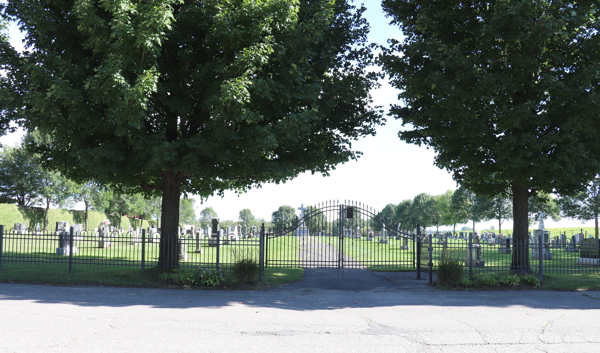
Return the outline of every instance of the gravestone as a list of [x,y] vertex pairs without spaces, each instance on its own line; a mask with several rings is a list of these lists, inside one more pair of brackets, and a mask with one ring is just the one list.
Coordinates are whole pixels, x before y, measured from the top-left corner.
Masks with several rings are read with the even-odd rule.
[[72,253],[73,255],[77,253],[77,249],[75,245],[75,238],[72,244],[70,242],[71,238],[68,227],[68,222],[56,222],[56,233],[59,237],[59,246],[56,250],[56,255],[66,256],[70,256],[70,251],[72,248]]
[[464,239],[464,232],[460,232],[459,234],[459,238],[462,239]]
[[511,243],[511,238],[502,238],[501,237],[499,246],[500,245],[498,250],[500,254],[512,254]]
[[228,229],[227,238],[230,242],[234,242],[238,240],[239,240],[238,227],[236,226],[230,226]]
[[25,224],[21,223],[14,223],[13,232],[13,234],[25,234],[26,230]]
[[579,248],[577,246],[577,241],[575,236],[572,236],[570,241],[566,249],[564,250],[567,252],[573,253],[575,252],[579,252]]
[[186,261],[188,260],[188,256],[187,245],[188,245],[187,240],[185,235],[180,235],[179,238],[179,253],[178,255],[179,261]]
[[372,241],[373,239],[374,234],[373,231],[370,231],[368,232],[367,241]]
[[561,247],[565,247],[566,245],[566,234],[560,234],[559,237],[559,246]]
[[473,244],[471,249],[471,253],[469,259],[471,262],[471,266],[476,267],[484,267],[485,263],[483,259],[482,252],[482,248],[480,244]]
[[[552,260],[552,254],[549,248],[550,244],[549,239],[549,233],[547,230],[537,229],[534,238],[534,244],[538,244],[538,246],[532,249],[532,259],[539,259],[539,248],[541,245],[543,254],[544,260]],[[540,235],[543,243],[539,244]]]
[[256,226],[252,226],[252,236],[256,236],[257,234],[257,228]]
[[99,237],[98,244],[98,248],[107,248],[111,247],[112,243],[108,241],[109,235],[109,230],[108,226],[105,225],[100,227],[98,235]]
[[80,224],[74,224],[73,226],[74,238],[78,239],[76,240],[80,240],[82,239],[81,235],[82,229],[82,225]]
[[35,225],[35,232],[39,234],[40,232],[41,234],[41,227],[39,222],[38,221]]
[[600,257],[600,243],[598,239],[593,238],[589,238],[584,240],[583,241],[580,248],[580,258],[596,258],[596,259]]
[[386,226],[384,222],[382,225],[382,229],[380,237],[380,239],[379,243],[382,244],[387,244],[389,243],[387,235]]
[[141,230],[138,230],[138,228],[134,228],[129,231],[130,236],[131,240],[130,238],[131,245],[135,245],[136,244],[141,243]]
[[402,244],[401,249],[404,250],[408,250],[408,238],[406,237],[402,237]]
[[600,239],[590,238],[582,241],[580,245],[580,257],[577,261],[577,265],[581,265],[596,266],[600,265]]
[[208,245],[211,246],[217,246],[217,242],[221,239],[219,239],[220,235],[219,223],[219,219],[217,218],[212,218],[212,224],[211,235],[208,241]]
[[198,253],[204,253],[204,249],[201,247],[201,243],[200,238],[201,240],[201,233],[204,231],[202,230],[198,230],[195,235],[195,241],[196,245],[195,252]]

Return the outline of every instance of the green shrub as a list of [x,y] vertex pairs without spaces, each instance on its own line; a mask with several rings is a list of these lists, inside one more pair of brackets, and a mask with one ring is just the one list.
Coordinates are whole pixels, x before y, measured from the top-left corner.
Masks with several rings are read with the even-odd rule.
[[212,269],[214,270],[201,270],[199,274],[199,281],[201,285],[209,287],[212,287],[220,285],[224,282],[224,277],[223,275],[220,271]]
[[199,275],[198,271],[183,270],[178,272],[164,272],[159,275],[159,280],[164,283],[170,283],[178,285],[194,285],[198,284]]
[[438,264],[437,278],[441,284],[454,286],[458,284],[462,276],[464,264],[462,261],[457,260],[449,258],[445,258],[440,260]]
[[526,275],[522,276],[521,281],[526,284],[536,287],[537,287],[541,284],[540,283],[539,279],[535,276],[531,274]]
[[518,286],[520,284],[520,280],[519,276],[515,275],[507,275],[502,278],[501,278],[500,282],[502,285],[514,287],[514,286]]
[[473,281],[468,278],[463,278],[465,279],[462,279],[460,284],[464,287],[466,287],[468,288],[473,286]]
[[497,279],[494,275],[488,274],[489,275],[484,275],[480,280],[483,285],[491,287],[492,286],[498,286],[499,284],[498,280]]
[[251,248],[232,248],[231,250],[234,263],[233,267],[231,269],[234,277],[237,283],[246,283],[250,282],[258,276],[259,266],[258,262],[256,258],[255,249]]

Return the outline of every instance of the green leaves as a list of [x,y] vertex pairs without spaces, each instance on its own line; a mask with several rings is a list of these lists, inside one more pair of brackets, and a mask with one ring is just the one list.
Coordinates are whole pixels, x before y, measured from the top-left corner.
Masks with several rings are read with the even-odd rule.
[[478,193],[492,195],[504,192],[512,182],[525,186],[531,191],[542,190],[547,192],[575,190],[596,173],[575,175],[574,171],[584,166],[597,171],[600,143],[596,143],[600,116],[598,107],[599,57],[600,40],[597,23],[590,14],[598,8],[595,2],[574,3],[567,1],[499,1],[466,5],[457,1],[436,2],[425,4],[409,1],[384,1],[384,7],[407,36],[404,42],[393,42],[381,57],[384,69],[392,78],[392,84],[400,90],[399,97],[404,105],[393,107],[392,114],[407,126],[415,126],[399,133],[406,142],[428,145],[437,151],[436,164],[451,171],[455,179]]

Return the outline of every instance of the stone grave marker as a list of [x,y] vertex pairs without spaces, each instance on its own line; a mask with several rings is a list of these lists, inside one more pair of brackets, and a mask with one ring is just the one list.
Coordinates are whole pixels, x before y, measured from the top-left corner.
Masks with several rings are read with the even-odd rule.
[[567,246],[565,250],[567,252],[573,253],[575,252],[579,252],[579,248],[577,246],[577,241],[575,236],[572,236],[570,241]]
[[511,243],[511,238],[501,238],[500,241],[500,245],[498,250],[500,254],[512,254]]
[[211,246],[216,246],[219,239],[221,235],[221,231],[219,228],[219,219],[217,218],[212,218],[212,227],[210,237],[208,241],[208,245]]
[[382,244],[387,244],[389,243],[387,235],[386,226],[384,222],[382,225],[382,229],[380,237],[380,239],[379,243]]
[[14,223],[13,232],[13,234],[25,234],[26,230],[25,224],[21,223]]
[[188,243],[185,235],[180,235],[179,238],[179,252],[178,256],[180,261],[187,261],[188,259],[188,254],[187,247]]
[[112,243],[108,240],[109,236],[109,230],[108,226],[104,225],[99,228],[98,238],[99,236],[98,244],[98,248],[107,248],[111,247]]
[[77,249],[75,245],[75,239],[73,239],[73,243],[71,246],[70,242],[71,240],[68,226],[68,222],[56,222],[56,233],[59,237],[59,247],[55,249],[57,255],[68,256],[70,255],[70,251],[71,247],[73,251],[73,255],[77,253]]

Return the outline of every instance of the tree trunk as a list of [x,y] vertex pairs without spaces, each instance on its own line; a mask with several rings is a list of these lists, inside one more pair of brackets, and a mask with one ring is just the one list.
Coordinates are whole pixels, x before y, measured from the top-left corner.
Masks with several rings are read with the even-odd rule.
[[44,226],[44,230],[48,231],[47,230],[48,224],[48,216],[50,203],[50,199],[47,198],[46,201],[46,206],[44,214],[44,218],[43,222]]
[[161,235],[159,259],[159,269],[166,270],[177,268],[179,264],[178,228],[179,222],[180,188],[181,184],[181,180],[175,172],[163,172],[161,176],[163,184],[163,190],[161,217]]
[[594,214],[595,224],[595,238],[598,239],[599,237],[599,230],[598,217],[598,213],[596,213]]
[[456,233],[455,229],[456,227],[456,223],[454,223],[453,226],[453,237],[456,237]]
[[84,229],[87,233],[88,229],[88,216],[89,202],[86,200],[84,200],[85,209],[84,218]]
[[512,184],[513,204],[513,235],[512,258],[511,270],[514,271],[527,273],[531,272],[531,268],[529,264],[528,239],[528,203],[529,193],[528,189],[519,185]]
[[475,231],[475,227],[476,223],[474,219],[473,221],[473,225],[472,232],[474,236]]
[[500,217],[499,219],[499,227],[498,234],[502,234],[501,229],[501,225],[502,223]]

